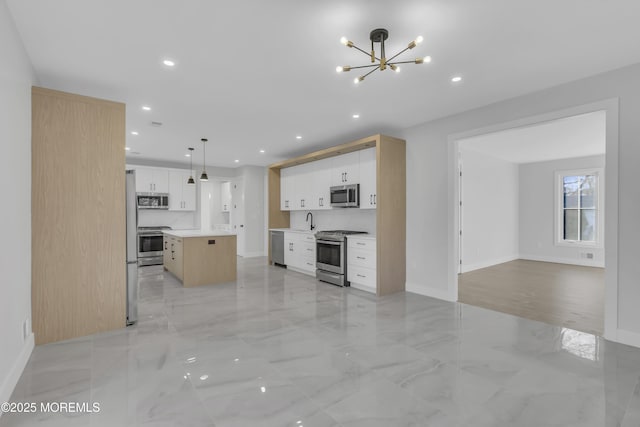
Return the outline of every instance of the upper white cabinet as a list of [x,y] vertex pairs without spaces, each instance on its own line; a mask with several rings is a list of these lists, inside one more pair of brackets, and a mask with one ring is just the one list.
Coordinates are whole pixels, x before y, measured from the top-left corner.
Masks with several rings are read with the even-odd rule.
[[281,203],[280,210],[284,211],[288,211],[292,209],[292,205],[293,187],[291,184],[293,179],[292,174],[292,168],[286,168],[280,170],[280,178],[281,190],[280,199]]
[[178,211],[192,211],[196,210],[196,185],[186,183],[191,175],[192,177],[192,172],[185,170],[168,170],[169,180],[169,210]]
[[360,185],[360,209],[375,209],[377,203],[376,180],[376,148],[371,148],[359,151],[359,163]]
[[169,193],[169,175],[168,170],[156,168],[135,167],[136,175],[136,192],[151,193]]
[[376,183],[376,148],[371,148],[338,156],[289,167],[280,170],[281,202],[280,210],[286,211],[295,210],[320,210],[331,209],[330,196],[330,186],[353,184],[360,184],[360,203],[362,209],[375,209],[377,204]]
[[313,193],[312,197],[314,210],[322,210],[331,209],[330,198],[330,193],[332,170],[332,158],[329,158],[309,163],[314,166],[312,185]]
[[221,185],[221,211],[224,212],[230,212],[231,200],[231,183],[229,182],[223,182]]
[[331,185],[335,186],[351,184],[359,184],[359,153],[356,151],[351,153],[340,155],[332,158],[332,170]]

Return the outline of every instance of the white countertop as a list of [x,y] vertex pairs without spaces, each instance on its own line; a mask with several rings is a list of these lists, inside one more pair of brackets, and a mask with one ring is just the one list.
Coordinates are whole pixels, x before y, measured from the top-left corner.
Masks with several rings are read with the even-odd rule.
[[212,237],[235,236],[236,233],[229,232],[222,230],[192,230],[164,230],[163,233],[169,235],[186,238],[191,237]]
[[347,235],[347,239],[354,239],[371,240],[375,241],[376,240],[376,236],[375,235],[367,234],[356,234],[352,235]]
[[314,230],[313,231],[309,230],[294,229],[288,228],[271,228],[270,231],[276,231],[291,232],[307,234],[314,234],[318,231]]

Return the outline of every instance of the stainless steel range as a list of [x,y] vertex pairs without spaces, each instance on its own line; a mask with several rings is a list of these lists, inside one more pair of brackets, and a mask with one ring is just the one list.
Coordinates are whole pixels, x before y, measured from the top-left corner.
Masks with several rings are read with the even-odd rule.
[[167,226],[156,226],[154,227],[138,227],[137,233],[138,237],[138,266],[163,265],[163,235],[162,230],[169,230],[172,228]]
[[337,230],[329,230],[327,231],[320,231],[315,234],[316,238],[316,276],[319,280],[340,286],[349,286],[349,282],[346,280],[347,274],[347,263],[346,236],[353,234],[368,234],[363,231]]

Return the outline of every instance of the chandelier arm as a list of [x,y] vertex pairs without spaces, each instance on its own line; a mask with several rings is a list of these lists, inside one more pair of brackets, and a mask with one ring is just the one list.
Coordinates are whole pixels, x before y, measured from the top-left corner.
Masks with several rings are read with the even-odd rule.
[[378,66],[374,66],[377,67],[373,69],[361,77],[365,78],[380,68]]
[[410,63],[415,63],[415,60],[410,60],[412,61],[404,61],[388,62],[389,65],[405,64]]
[[355,69],[368,68],[375,67],[379,67],[379,65],[378,64],[374,64],[372,65],[354,66],[351,67],[351,70]]
[[408,50],[410,49],[408,48],[407,48],[403,49],[403,50],[399,52],[395,55],[388,59],[387,62],[388,63],[398,56],[407,51]]
[[[370,58],[371,56],[370,52],[367,52],[363,50],[354,44],[352,47],[356,49],[366,55]],[[380,61],[380,59],[376,57],[374,58],[379,61]]]

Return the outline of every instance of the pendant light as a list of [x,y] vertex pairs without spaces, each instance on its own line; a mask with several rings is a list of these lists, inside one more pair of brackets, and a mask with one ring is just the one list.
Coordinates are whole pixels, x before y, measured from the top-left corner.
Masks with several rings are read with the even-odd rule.
[[190,152],[190,156],[189,154],[190,160],[190,175],[188,179],[187,184],[195,184],[195,181],[193,177],[193,165],[192,167],[193,161],[193,154],[194,148],[190,147],[188,149]]
[[206,152],[205,148],[206,144],[204,144],[208,141],[206,138],[202,138],[201,140],[203,144],[203,171],[200,177],[200,181],[208,181],[208,176],[206,172]]

